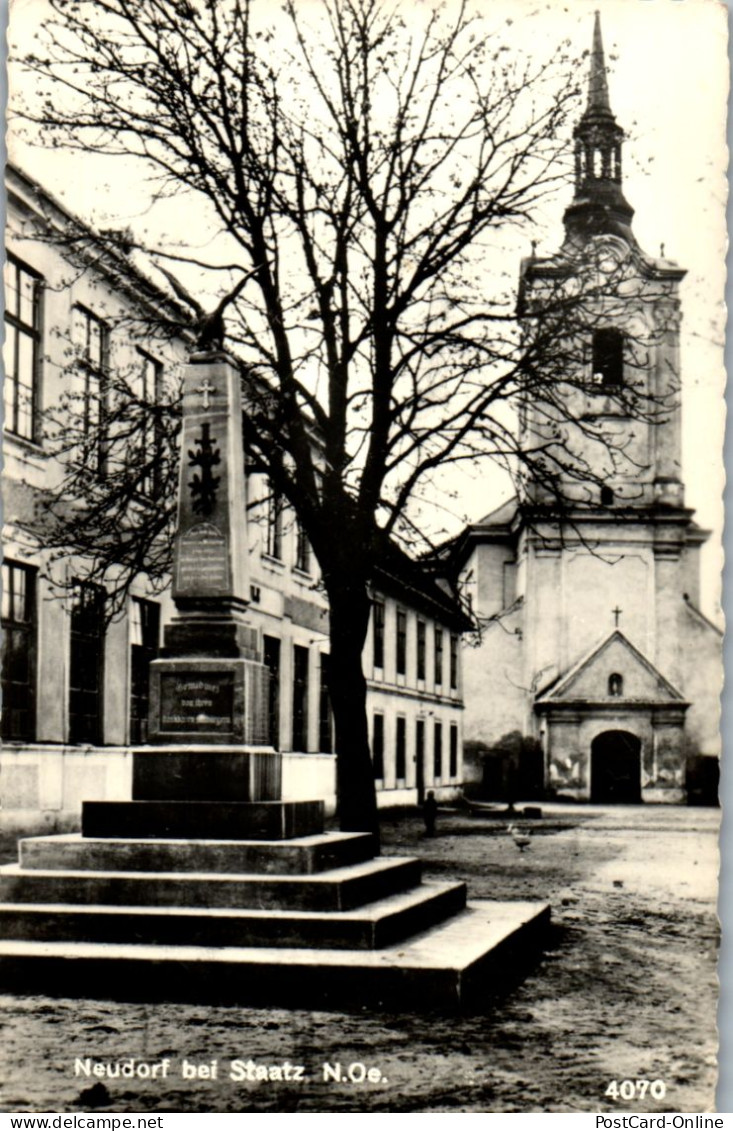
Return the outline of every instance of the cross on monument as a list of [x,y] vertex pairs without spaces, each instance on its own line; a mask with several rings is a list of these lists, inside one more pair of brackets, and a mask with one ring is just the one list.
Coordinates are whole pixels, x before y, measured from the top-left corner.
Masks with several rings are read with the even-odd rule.
[[203,408],[208,409],[210,404],[209,397],[216,393],[216,387],[210,383],[208,376],[199,387],[195,391],[202,394],[203,398]]
[[620,616],[623,610],[622,611],[617,605],[612,611],[615,618],[615,624],[618,628],[619,620]]

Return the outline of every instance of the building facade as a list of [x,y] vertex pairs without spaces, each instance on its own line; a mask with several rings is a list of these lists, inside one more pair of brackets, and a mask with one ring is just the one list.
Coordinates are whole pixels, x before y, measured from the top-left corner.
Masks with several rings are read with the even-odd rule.
[[[679,284],[685,272],[667,259],[650,257],[639,246],[632,229],[633,211],[623,196],[621,168],[622,132],[610,109],[599,19],[597,15],[586,108],[576,129],[575,195],[564,216],[565,240],[555,256],[527,258],[521,267],[520,310],[531,311],[576,291],[581,279],[592,281],[583,347],[567,353],[576,369],[567,392],[573,403],[561,422],[551,402],[529,395],[522,409],[522,443],[551,446],[562,429],[570,459],[554,484],[531,482],[521,494],[466,530],[452,549],[453,566],[482,628],[482,644],[465,677],[465,735],[476,778],[483,776],[489,791],[542,793],[595,801],[681,801],[686,795],[690,766],[719,754],[719,698],[722,680],[721,633],[699,610],[699,551],[709,535],[696,524],[683,496],[680,424]],[[597,442],[601,434],[612,437],[612,451]],[[649,408],[634,413],[627,406],[634,399]]]
[[[94,428],[105,378],[114,369],[127,372],[141,401],[155,403],[165,383],[175,382],[188,352],[185,311],[133,256],[116,251],[16,168],[7,172],[8,229],[5,276],[4,559],[2,570],[3,690],[2,819],[5,828],[73,828],[83,799],[128,799],[131,787],[131,748],[147,741],[149,665],[159,651],[162,627],[174,610],[169,597],[136,580],[121,615],[107,623],[104,589],[73,580],[82,570],[71,554],[50,556],[35,531],[47,490],[62,481],[63,461],[52,457],[44,435],[50,413],[72,395],[84,422]],[[415,803],[429,787],[442,797],[454,796],[462,781],[462,694],[458,635],[467,625],[454,597],[429,581],[416,580],[407,560],[374,578],[373,617],[364,657],[379,804]],[[296,518],[270,490],[265,476],[253,471],[247,475],[250,572],[250,621],[261,634],[264,660],[270,670],[269,741],[289,762],[287,776],[294,798],[320,796],[335,805],[335,757],[327,690],[328,611],[313,553]],[[153,459],[149,477],[142,476],[141,493],[156,490]],[[136,449],[135,458],[144,461],[151,453]]]

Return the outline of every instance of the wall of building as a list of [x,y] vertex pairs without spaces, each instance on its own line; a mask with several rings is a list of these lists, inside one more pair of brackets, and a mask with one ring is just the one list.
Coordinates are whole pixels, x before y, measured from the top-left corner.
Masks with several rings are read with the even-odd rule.
[[685,729],[689,754],[721,757],[720,716],[724,674],[722,650],[723,636],[697,612],[687,607],[683,612],[685,630],[684,635],[685,645],[681,652],[684,692],[690,703],[685,722]]
[[[60,481],[61,465],[49,456],[39,428],[31,438],[4,433],[4,539],[6,562],[34,581],[33,623],[23,642],[29,642],[34,666],[32,721],[23,737],[8,736],[3,749],[3,823],[11,828],[63,829],[78,822],[82,799],[124,799],[130,796],[129,748],[146,740],[146,721],[131,717],[133,685],[133,648],[139,644],[132,604],[106,628],[100,647],[99,731],[94,741],[74,743],[70,720],[71,624],[69,582],[81,572],[79,559],[68,557],[53,564],[28,530],[42,490]],[[330,812],[335,806],[335,764],[332,722],[323,690],[328,659],[328,607],[314,556],[299,534],[295,515],[285,506],[275,513],[266,476],[254,472],[246,477],[250,591],[249,618],[271,660],[277,652],[277,702],[273,699],[272,745],[284,754],[283,779],[287,797],[323,796]],[[386,595],[385,667],[376,671],[372,628],[365,646],[369,721],[379,712],[385,720],[382,774],[377,780],[380,805],[415,803],[418,797],[415,740],[418,717],[433,731],[426,745],[424,783],[443,797],[454,796],[461,782],[462,760],[460,652],[457,648],[455,679],[451,682],[450,631],[441,625],[444,647],[442,683],[435,680],[435,620]],[[112,284],[103,271],[70,260],[69,254],[48,240],[36,240],[37,204],[35,191],[28,190],[20,204],[9,203],[9,249],[38,279],[39,336],[36,409],[39,422],[78,381],[78,352],[71,334],[77,308],[82,307],[108,327],[109,365],[125,373],[140,363],[140,346],[160,364],[164,381],[175,381],[187,347],[179,340],[157,343],[143,334],[134,279],[131,294]],[[148,602],[160,619],[156,646],[174,610],[169,593],[155,594],[138,580],[130,596]],[[405,673],[396,672],[395,638],[398,608],[406,616]],[[417,678],[417,620],[426,625],[426,679]],[[434,773],[433,745],[436,719],[444,729],[441,774]],[[399,778],[396,749],[398,718],[405,719],[405,769]],[[20,180],[13,189],[24,196]],[[451,734],[455,756],[451,764]]]

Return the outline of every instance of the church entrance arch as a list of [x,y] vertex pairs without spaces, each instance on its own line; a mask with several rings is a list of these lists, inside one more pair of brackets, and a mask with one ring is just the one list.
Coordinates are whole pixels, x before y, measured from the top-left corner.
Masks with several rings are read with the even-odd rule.
[[641,740],[632,733],[621,730],[608,730],[599,735],[591,742],[591,801],[599,803],[638,803],[641,799]]

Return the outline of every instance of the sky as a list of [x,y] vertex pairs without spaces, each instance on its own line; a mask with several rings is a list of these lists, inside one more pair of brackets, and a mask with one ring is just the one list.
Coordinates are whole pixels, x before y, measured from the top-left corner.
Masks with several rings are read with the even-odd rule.
[[[542,4],[520,0],[475,0],[476,7],[497,27],[513,50],[546,54],[566,39],[576,52],[590,47],[595,9],[601,12],[612,108],[627,137],[624,148],[624,193],[636,212],[633,229],[644,251],[674,260],[689,272],[682,285],[683,463],[687,505],[695,508],[697,522],[715,533],[703,553],[703,610],[717,616],[721,562],[724,411],[723,329],[724,325],[726,160],[725,139],[728,70],[726,52],[727,8],[717,0],[572,0]],[[104,226],[176,224],[191,231],[190,206],[182,202],[178,219],[169,201],[164,214],[149,210],[147,196],[134,167],[116,160],[42,151],[17,140],[11,132],[8,141],[10,157],[82,217]],[[507,484],[484,467],[478,474],[454,476],[444,499],[457,531],[463,518],[477,520],[506,498]],[[12,0],[8,42],[26,49],[47,15],[46,0]],[[550,255],[562,239],[562,212],[569,200],[569,191],[546,204],[535,216],[539,255]],[[317,8],[316,0],[299,0],[299,6]],[[423,0],[404,0],[405,11]],[[516,275],[520,256],[530,251],[517,247]]]

